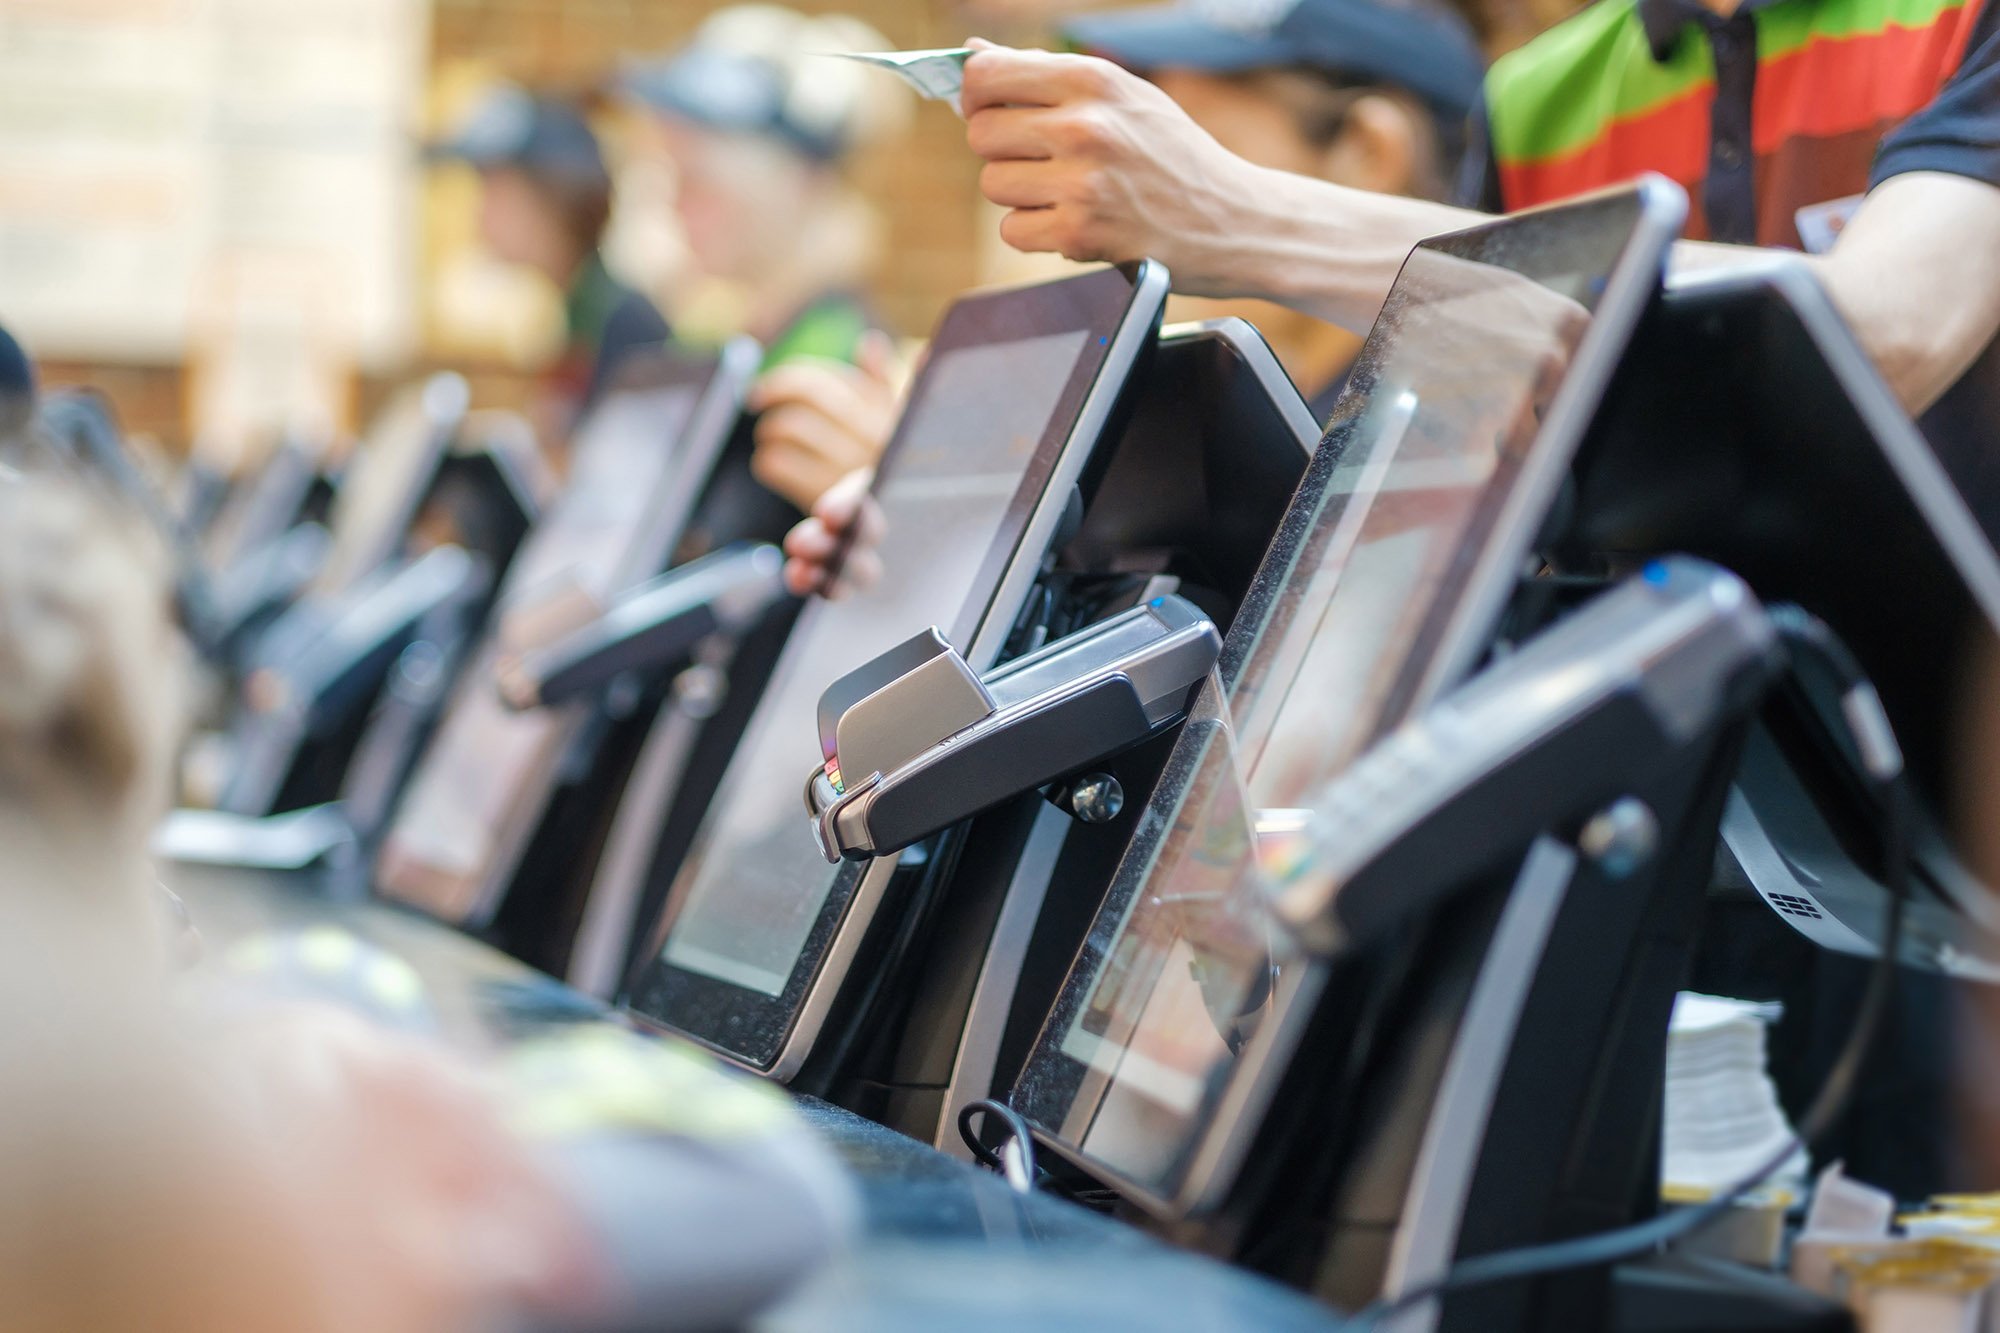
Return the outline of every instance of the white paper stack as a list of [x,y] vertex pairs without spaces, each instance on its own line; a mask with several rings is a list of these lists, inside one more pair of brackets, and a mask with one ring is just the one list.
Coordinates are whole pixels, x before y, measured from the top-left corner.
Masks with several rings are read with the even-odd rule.
[[1836,1262],[1843,1251],[1887,1244],[1895,1214],[1895,1199],[1888,1193],[1846,1177],[1840,1162],[1825,1168],[1816,1181],[1802,1229],[1791,1247],[1789,1275],[1795,1283],[1820,1295],[1837,1298],[1842,1294],[1837,1279]]
[[[1793,1137],[1793,1130],[1781,1108],[1767,1068],[1767,1028],[1781,1013],[1777,1004],[1762,1004],[1684,992],[1678,996],[1670,1025],[1665,1087],[1662,1181],[1672,1194],[1696,1195],[1729,1187],[1763,1165]],[[1769,1184],[1800,1194],[1807,1163],[1804,1152],[1796,1154]]]

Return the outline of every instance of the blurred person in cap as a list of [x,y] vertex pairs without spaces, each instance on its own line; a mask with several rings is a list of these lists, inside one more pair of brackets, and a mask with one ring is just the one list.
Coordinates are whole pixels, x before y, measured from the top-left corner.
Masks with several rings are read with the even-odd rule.
[[598,139],[581,113],[570,104],[507,86],[489,92],[452,136],[430,148],[433,159],[466,163],[478,171],[482,182],[479,228],[482,243],[498,260],[540,273],[564,295],[565,345],[545,374],[545,398],[537,425],[554,439],[564,439],[599,396],[620,363],[635,350],[662,343],[672,335],[668,323],[644,295],[612,276],[600,251],[612,212],[613,186]]
[[882,251],[882,221],[850,176],[857,155],[894,139],[909,124],[911,95],[897,81],[827,54],[888,48],[886,40],[862,21],[839,15],[807,16],[779,6],[753,4],[725,8],[710,17],[681,51],[626,71],[623,89],[650,113],[677,179],[676,207],[689,250],[701,272],[731,287],[739,298],[735,326],[764,344],[766,377],[751,398],[760,415],[753,469],[756,479],[799,511],[807,510],[836,479],[875,460],[887,427],[856,432],[815,404],[859,402],[878,417],[898,375],[892,350],[860,294]]
[[[1073,16],[1059,30],[1067,45],[1117,63],[1154,83],[1225,149],[1256,165],[1372,192],[1442,201],[1449,195],[1463,149],[1466,120],[1478,101],[1485,64],[1468,27],[1455,13],[1427,2],[1385,3],[1380,0],[1300,0],[1290,6],[1250,0],[1177,0],[1171,3]],[[1270,302],[1245,302],[1188,314],[1239,314],[1261,330],[1323,422],[1328,419],[1360,340],[1355,333]],[[1258,27],[1257,15],[1276,13],[1278,21]]]

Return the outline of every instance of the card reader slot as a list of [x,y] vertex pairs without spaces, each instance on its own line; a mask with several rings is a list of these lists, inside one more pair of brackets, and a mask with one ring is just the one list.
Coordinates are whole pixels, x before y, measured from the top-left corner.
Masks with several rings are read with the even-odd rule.
[[995,701],[961,655],[948,648],[859,700],[841,715],[836,728],[835,761],[839,770],[859,777],[892,771],[995,713]]
[[1156,598],[1141,614],[1125,613],[1062,638],[1037,653],[988,673],[983,682],[998,708],[1003,709],[1046,692],[1110,660],[1143,650],[1166,634],[1202,623],[1206,619],[1182,598]]
[[823,755],[829,760],[835,759],[839,746],[839,727],[847,712],[865,699],[938,658],[954,652],[938,629],[929,628],[834,681],[822,694],[817,710],[818,730]]
[[1099,679],[1054,702],[1025,704],[1017,714],[992,719],[997,725],[976,727],[934,753],[919,779],[886,785],[870,805],[868,822],[874,843],[885,849],[901,848],[980,810],[1119,753],[1151,734],[1154,728],[1127,678],[1118,676]]
[[[834,685],[828,696],[853,697],[857,677],[874,688],[830,723],[838,742],[826,765],[807,778],[806,802],[822,852],[832,861],[885,855],[1019,793],[1035,790],[1130,748],[1180,719],[1220,654],[1220,637],[1212,623],[1184,599],[1167,595],[1121,614],[979,678],[936,633],[907,642]],[[876,743],[891,718],[900,728],[900,745]],[[902,675],[888,679],[885,664],[917,663]]]

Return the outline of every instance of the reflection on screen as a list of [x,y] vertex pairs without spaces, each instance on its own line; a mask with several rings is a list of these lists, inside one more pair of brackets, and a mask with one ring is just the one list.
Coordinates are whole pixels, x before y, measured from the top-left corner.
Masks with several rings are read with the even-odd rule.
[[683,903],[664,946],[664,962],[774,998],[782,993],[825,902],[832,876],[797,805],[804,776],[820,761],[815,720],[818,698],[828,683],[933,624],[950,628],[990,550],[1090,335],[1078,330],[942,353],[934,359],[878,496],[888,520],[883,579],[868,593],[813,608],[796,631],[723,782]]
[[1460,607],[1458,596],[1494,525],[1586,325],[1601,284],[1585,273],[1536,280],[1497,266],[1421,248],[1413,254],[1362,353],[1324,449],[1340,449],[1326,475],[1314,524],[1237,679],[1229,716],[1196,716],[1183,734],[1101,914],[1013,1099],[1022,1112],[1116,1173],[1164,1194],[1170,1193],[1244,1043],[1287,1001],[1300,969],[1279,967],[1252,871],[1260,834],[1289,825],[1295,806],[1408,710]]
[[439,421],[429,405],[430,385],[413,385],[396,394],[347,464],[329,516],[330,552],[315,581],[315,589],[329,594],[345,589],[394,554],[402,535],[393,529],[409,519],[410,492],[425,484],[425,473],[433,464],[439,446]]
[[200,541],[203,558],[212,569],[226,570],[232,563],[281,535],[296,515],[296,505],[306,499],[319,465],[317,455],[309,455],[302,444],[288,442],[279,445],[247,475],[233,484]]
[[421,763],[384,848],[382,886],[449,918],[463,916],[501,850],[531,830],[533,811],[518,809],[535,796],[530,777],[555,759],[546,750],[562,733],[567,714],[559,710],[508,711],[495,688],[495,667],[502,653],[530,648],[520,629],[545,616],[567,625],[592,617],[628,586],[655,573],[642,549],[662,507],[680,492],[686,504],[702,478],[679,473],[706,471],[703,461],[674,448],[700,395],[698,386],[680,385],[612,395],[598,408],[575,441],[570,479],[559,499],[533,530],[511,565],[498,613],[499,637],[489,636],[474,659]]

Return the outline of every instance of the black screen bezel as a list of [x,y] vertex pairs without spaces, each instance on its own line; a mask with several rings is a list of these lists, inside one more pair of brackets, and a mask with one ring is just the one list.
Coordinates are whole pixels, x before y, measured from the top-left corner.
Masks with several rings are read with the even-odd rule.
[[[1640,348],[1657,375],[1623,377],[1613,401],[1620,415],[1590,443],[1579,469],[1578,514],[1567,557],[1577,563],[1673,550],[1716,561],[1747,579],[1766,600],[1793,601],[1829,624],[1857,658],[1889,710],[1912,779],[1933,810],[1948,810],[1957,748],[1950,721],[1964,673],[2000,634],[1993,545],[1964,492],[1968,478],[1924,438],[1810,274],[1791,263],[1696,275],[1670,285]],[[1740,407],[1723,420],[1706,410],[1709,394],[1691,399],[1674,391],[1684,375],[1709,374]],[[1797,534],[1830,520],[1871,540],[1800,546]],[[1911,644],[1945,645],[1945,652],[1911,653]]]

